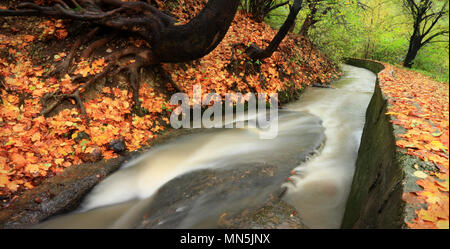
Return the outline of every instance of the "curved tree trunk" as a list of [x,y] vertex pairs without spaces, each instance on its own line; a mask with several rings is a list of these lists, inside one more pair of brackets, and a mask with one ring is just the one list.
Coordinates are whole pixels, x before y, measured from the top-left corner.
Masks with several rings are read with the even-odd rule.
[[314,18],[313,14],[309,15],[305,18],[305,19],[299,32],[299,34],[306,37],[307,35],[308,37],[308,32],[311,27],[317,22]]
[[0,16],[48,16],[92,22],[118,30],[137,33],[151,44],[151,58],[145,58],[154,65],[161,62],[185,62],[201,58],[213,50],[221,42],[232,22],[239,4],[240,0],[210,0],[201,12],[186,25],[175,25],[175,20],[171,17],[145,2],[123,2],[119,0],[77,0],[79,6],[73,6],[74,1],[60,2],[51,7],[44,7],[31,3],[21,3],[18,10],[0,10]]
[[289,32],[290,28],[294,25],[296,18],[302,6],[302,0],[295,0],[293,5],[291,6],[289,15],[281,27],[276,35],[270,43],[268,47],[263,50],[259,48],[256,44],[251,44],[249,48],[248,48],[246,52],[249,57],[253,60],[261,60],[270,57],[276,50],[282,41]]
[[[157,66],[164,62],[174,63],[192,61],[200,58],[211,52],[220,43],[230,27],[238,8],[240,0],[209,0],[205,7],[188,23],[184,25],[175,25],[175,19],[147,3],[140,1],[123,2],[119,0],[55,0],[56,4],[51,7],[45,7],[30,3],[23,3],[18,5],[18,10],[0,10],[0,16],[46,16],[85,21],[108,27],[116,30],[129,32],[139,35],[149,43],[151,47],[129,47],[109,55],[106,59],[108,63],[102,72],[87,80],[85,84],[79,85],[71,94],[61,94],[57,92],[52,95],[54,101],[46,106],[41,113],[47,115],[66,98],[74,99],[80,108],[82,114],[86,114],[81,98],[81,94],[101,77],[105,77],[109,72],[116,73],[126,70],[129,75],[129,84],[132,91],[134,103],[133,108],[136,114],[145,115],[142,110],[139,99],[139,74],[140,68],[148,66]],[[128,56],[134,56],[135,60],[129,64],[121,64],[120,59]],[[70,65],[71,58],[82,42],[76,42],[67,65],[65,69]],[[86,54],[96,46],[109,40],[104,39],[91,44]],[[158,70],[169,82],[173,83],[163,70]],[[174,89],[179,90],[177,86],[173,84]]]
[[161,31],[161,39],[153,39],[152,44],[154,56],[162,62],[178,62],[195,60],[204,56],[214,50],[224,37],[228,30],[233,20],[239,4],[240,0],[210,0],[204,9],[192,20],[188,24],[180,26],[173,25],[168,27]]

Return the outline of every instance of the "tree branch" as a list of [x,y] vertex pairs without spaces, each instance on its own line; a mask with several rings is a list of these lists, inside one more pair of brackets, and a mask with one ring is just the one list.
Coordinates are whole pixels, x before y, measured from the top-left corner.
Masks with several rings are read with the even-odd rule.
[[284,2],[273,6],[265,13],[267,14],[274,10],[278,8],[286,5],[289,4],[289,1]]
[[424,45],[431,42],[432,40],[433,39],[437,37],[442,35],[449,34],[449,31],[447,30],[443,30],[445,31],[441,31],[434,34],[430,36],[424,41],[421,44],[421,46],[425,46]]

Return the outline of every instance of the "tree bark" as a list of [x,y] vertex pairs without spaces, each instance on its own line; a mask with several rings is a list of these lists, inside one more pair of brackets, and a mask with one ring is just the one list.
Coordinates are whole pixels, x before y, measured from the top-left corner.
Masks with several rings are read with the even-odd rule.
[[77,0],[81,10],[73,10],[73,0],[63,4],[56,4],[51,7],[44,7],[31,3],[21,3],[18,10],[0,10],[0,16],[50,16],[60,18],[88,21],[112,28],[121,31],[127,31],[138,34],[148,41],[151,46],[151,60],[153,65],[163,62],[170,62],[174,63],[191,61],[201,58],[216,48],[226,34],[237,11],[240,0],[210,0],[197,16],[185,25],[175,25],[175,20],[171,17],[152,6],[142,2],[123,2],[119,0]]
[[308,37],[308,33],[309,29],[318,21],[315,21],[313,15],[311,14],[312,15],[308,15],[305,19],[299,32],[299,34],[306,37],[307,35]]
[[415,59],[420,49],[427,44],[431,43],[434,38],[445,35],[449,33],[448,29],[439,31],[433,33],[437,26],[436,26],[438,22],[448,16],[448,1],[444,1],[444,2],[437,12],[435,11],[432,4],[438,2],[433,0],[420,0],[417,4],[415,0],[403,0],[404,5],[411,15],[414,22],[413,29],[413,33],[409,41],[409,46],[407,54],[403,62],[403,65],[408,68],[412,67]]
[[407,54],[404,60],[403,65],[403,66],[408,68],[412,68],[413,64],[414,64],[414,60],[416,57],[421,47],[421,39],[419,38],[411,38]]
[[192,20],[188,24],[180,26],[173,25],[165,29],[161,33],[161,39],[156,39],[152,41],[153,52],[156,58],[159,58],[160,62],[183,62],[195,60],[204,56],[214,50],[224,37],[228,30],[233,20],[239,4],[240,0],[210,0],[204,9]]
[[295,0],[293,5],[291,6],[289,15],[281,27],[276,35],[270,43],[264,50],[259,48],[255,43],[251,44],[249,48],[246,50],[246,54],[254,61],[264,59],[270,57],[276,50],[282,41],[289,32],[290,28],[295,22],[297,16],[302,6],[302,0]]

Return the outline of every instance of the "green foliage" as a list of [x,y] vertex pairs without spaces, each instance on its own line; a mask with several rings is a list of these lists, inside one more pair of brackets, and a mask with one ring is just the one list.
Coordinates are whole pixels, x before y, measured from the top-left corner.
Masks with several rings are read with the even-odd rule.
[[449,82],[449,52],[448,43],[434,43],[424,47],[419,53],[415,60],[413,69],[433,78],[438,81]]
[[[358,4],[342,0],[338,11],[330,11],[319,19],[322,19],[309,30],[309,37],[320,50],[336,63],[340,63],[346,57],[357,57],[377,60],[400,65],[403,61],[407,52],[413,24],[401,1],[395,0],[363,0]],[[443,43],[430,43],[423,47],[414,61],[413,69],[419,71],[440,81],[449,81],[449,46],[447,41]],[[286,7],[272,11],[265,21],[275,28],[280,28],[290,10]],[[294,32],[298,32],[309,11],[305,5],[298,18]],[[448,28],[448,17],[439,23],[440,28]],[[438,40],[448,40],[446,37]]]
[[[408,40],[404,37],[398,37],[398,35],[393,32],[379,32],[373,36],[371,41],[372,45],[369,49],[368,53],[366,55],[366,51],[363,51],[363,54],[355,54],[355,56],[368,58],[395,64],[400,63],[403,59],[407,52],[408,46]],[[366,42],[366,46],[368,45]]]
[[342,8],[338,19],[335,15],[327,15],[323,17],[321,21],[316,24],[309,32],[309,38],[316,44],[319,49],[327,55],[330,59],[336,63],[341,63],[344,58],[351,56],[354,52],[355,48],[359,47],[363,39],[360,35],[362,32],[362,27],[358,26],[359,21],[359,16],[351,14],[354,12],[354,6],[348,6],[347,10]]
[[270,14],[266,16],[265,21],[267,23],[272,27],[277,29],[280,28],[286,19],[289,13],[289,7],[287,6],[283,6],[276,9],[269,13]]

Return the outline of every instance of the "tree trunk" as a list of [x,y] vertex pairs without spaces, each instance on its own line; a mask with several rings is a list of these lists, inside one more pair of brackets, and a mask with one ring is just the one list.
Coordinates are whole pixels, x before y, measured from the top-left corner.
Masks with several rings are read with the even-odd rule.
[[[303,24],[299,33],[301,35],[307,37],[308,35],[308,33],[311,27],[318,23],[320,19],[316,18],[318,10],[316,6],[316,2],[310,2],[309,7],[310,11],[311,11],[309,15],[308,15],[303,23]],[[328,11],[332,10],[331,9],[331,7],[326,7],[321,13],[322,16],[326,15]]]
[[299,32],[299,34],[305,37],[309,36],[308,35],[308,32],[310,28],[310,27],[314,25],[315,21],[313,19],[315,18],[311,15],[308,15],[304,21],[301,28]]
[[31,3],[25,3],[19,4],[19,10],[0,10],[0,16],[47,16],[86,21],[109,27],[121,31],[126,31],[138,34],[150,43],[151,49],[148,62],[154,64],[162,62],[170,62],[175,63],[196,60],[211,52],[221,42],[233,20],[239,4],[240,0],[210,0],[201,12],[186,25],[174,25],[176,20],[152,6],[143,2],[125,2],[118,0],[77,0],[78,6],[73,5],[74,1],[61,2],[51,7],[44,7]]
[[210,0],[204,9],[192,20],[188,24],[180,26],[171,26],[161,31],[161,39],[154,39],[151,44],[153,48],[153,52],[156,58],[159,58],[160,62],[180,62],[191,61],[202,57],[214,50],[224,37],[228,30],[233,20],[239,4],[240,0]]
[[302,6],[302,0],[295,0],[293,5],[291,6],[289,15],[281,27],[276,35],[270,43],[268,47],[263,50],[259,48],[256,44],[251,44],[249,48],[247,49],[246,53],[251,59],[255,61],[264,59],[270,57],[276,50],[284,38],[288,33],[291,27],[295,22],[297,16]]
[[410,42],[407,54],[404,60],[403,65],[404,67],[411,68],[414,63],[414,59],[415,59],[422,45],[421,44],[421,40],[420,38],[412,37],[410,40]]

